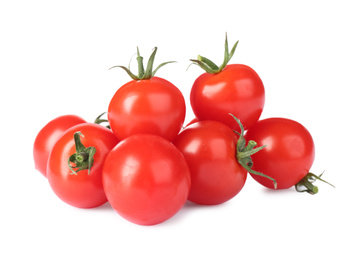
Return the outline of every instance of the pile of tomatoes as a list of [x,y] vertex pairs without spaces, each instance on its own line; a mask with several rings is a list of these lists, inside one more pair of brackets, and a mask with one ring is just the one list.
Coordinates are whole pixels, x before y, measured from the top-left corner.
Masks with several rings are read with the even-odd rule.
[[[312,194],[317,193],[317,187],[311,183],[321,177],[308,172],[315,158],[315,149],[313,140],[307,129],[297,122],[286,118],[271,118],[259,120],[264,106],[265,98],[264,86],[258,74],[249,66],[238,64],[227,65],[234,54],[238,41],[229,52],[226,36],[224,62],[219,66],[203,56],[191,61],[206,71],[194,81],[190,96],[190,100],[195,119],[184,127],[186,108],[185,100],[180,90],[170,82],[154,75],[158,69],[169,62],[162,63],[154,70],[153,65],[157,49],[155,48],[145,68],[138,49],[137,55],[138,75],[133,74],[127,67],[118,66],[126,71],[132,79],[116,91],[109,104],[106,119],[97,118],[94,123],[87,122],[79,116],[67,115],[56,118],[43,127],[35,139],[33,153],[36,168],[47,178],[54,193],[63,201],[75,207],[88,208],[100,206],[108,201],[117,213],[131,222],[142,225],[152,225],[160,223],[175,215],[183,206],[187,200],[204,205],[220,204],[231,199],[239,193],[245,184],[248,172],[259,183],[271,189],[285,189],[295,186],[298,191],[306,191]],[[101,125],[102,122],[109,122],[108,126]]]

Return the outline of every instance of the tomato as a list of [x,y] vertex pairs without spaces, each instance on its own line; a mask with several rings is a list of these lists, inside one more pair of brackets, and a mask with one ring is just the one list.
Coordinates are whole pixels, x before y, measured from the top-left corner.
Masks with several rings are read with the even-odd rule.
[[174,139],[181,129],[185,118],[185,104],[184,99],[180,91],[171,83],[161,78],[154,77],[147,80],[133,81],[129,82],[121,87],[114,95],[109,105],[108,116],[110,126],[116,136],[121,140],[133,134],[142,133],[146,133],[158,135],[170,140]]
[[226,124],[234,130],[239,130],[237,124],[233,119],[228,117],[228,113],[234,114],[244,125],[245,129],[247,129],[257,122],[262,113],[265,101],[265,92],[263,84],[256,72],[248,66],[239,64],[233,64],[228,66],[221,72],[214,75],[209,73],[205,73],[198,77],[194,83],[191,90],[190,99],[192,108],[196,117],[201,120],[214,120],[222,122]]
[[[147,65],[147,70],[139,76],[134,76],[127,68],[120,66],[115,66],[126,70],[133,80],[127,83],[117,90],[110,102],[108,110],[108,118],[110,126],[116,136],[121,140],[131,135],[135,134],[144,133],[158,135],[170,140],[174,139],[181,129],[185,118],[185,113],[186,107],[184,97],[178,88],[168,81],[158,77],[154,77],[154,73],[159,67],[153,72],[151,72],[152,66]],[[148,63],[153,63],[156,50],[155,49]],[[141,64],[137,66],[143,66],[139,51],[137,61]]]
[[228,44],[226,39],[226,47],[224,63],[219,67],[209,60],[199,55],[197,60],[191,60],[196,64],[207,71],[201,75],[195,80],[190,93],[190,100],[193,111],[196,117],[200,120],[215,120],[224,123],[234,130],[239,131],[238,123],[227,115],[231,113],[241,121],[246,130],[256,123],[259,119],[263,110],[265,99],[265,91],[262,80],[259,76],[251,67],[241,64],[227,64],[233,55],[238,42],[234,46],[230,54],[228,51]]
[[171,217],[175,214],[182,208],[186,201],[189,193],[191,182],[189,169],[184,157],[171,142],[159,136],[147,134],[137,134],[129,137],[120,142],[109,154],[105,162],[103,170],[103,181],[104,189],[110,204],[116,211],[120,215],[131,222],[142,225],[153,225],[163,222]]
[[[284,118],[268,118],[260,121],[247,131],[245,138],[254,140],[260,145],[267,145],[264,149],[253,155],[254,169],[276,179],[278,185],[278,189],[286,189],[295,185],[303,179],[308,173],[313,163],[315,156],[315,148],[313,138],[307,129],[302,125],[296,121]],[[250,174],[256,181],[268,188],[273,188],[272,184],[269,180]]]
[[175,146],[182,152],[190,168],[192,185],[188,199],[193,202],[198,204],[209,205],[219,204],[229,200],[239,193],[245,183],[247,175],[247,170],[242,167],[236,160],[237,135],[227,126],[219,122],[213,121],[200,121],[190,125],[182,131],[174,141]]
[[46,171],[48,159],[51,150],[58,139],[62,136],[65,131],[71,127],[82,123],[86,123],[86,121],[80,117],[75,115],[64,115],[56,118],[51,121],[40,130],[35,139],[33,147],[33,155],[35,164],[35,168],[42,173],[45,177],[47,176]]
[[106,157],[112,148],[119,142],[115,135],[108,128],[92,123],[83,123],[70,128],[64,132],[63,136],[57,141],[52,150],[49,157],[47,169],[48,180],[52,189],[58,197],[66,203],[75,207],[84,208],[90,208],[99,206],[103,204],[107,201],[102,184],[102,168]]

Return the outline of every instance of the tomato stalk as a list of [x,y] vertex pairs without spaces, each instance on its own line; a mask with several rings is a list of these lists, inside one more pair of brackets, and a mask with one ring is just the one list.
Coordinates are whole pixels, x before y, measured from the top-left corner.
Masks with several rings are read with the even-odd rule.
[[151,78],[155,76],[155,74],[160,68],[169,63],[172,63],[176,61],[172,61],[161,63],[154,71],[153,68],[156,53],[157,51],[157,47],[155,47],[147,63],[147,67],[144,70],[143,57],[139,55],[141,54],[139,53],[139,49],[137,46],[137,55],[138,71],[138,75],[133,74],[130,70],[130,63],[128,67],[128,68],[124,66],[114,66],[109,69],[111,69],[117,67],[124,69],[130,77],[134,80],[146,80]]
[[237,149],[236,156],[237,160],[242,166],[244,168],[250,173],[264,177],[269,179],[273,181],[274,187],[276,190],[277,188],[277,183],[275,179],[262,173],[255,171],[252,169],[253,163],[251,156],[266,147],[266,145],[260,147],[254,148],[258,145],[255,141],[251,140],[249,141],[247,145],[246,146],[246,141],[244,137],[244,128],[239,119],[234,116],[235,115],[230,114],[237,122],[240,127],[241,131],[241,133],[234,131],[238,136],[239,134],[239,138],[237,142]]
[[317,180],[320,180],[330,185],[335,188],[335,186],[322,179],[321,177],[323,174],[323,173],[318,176],[312,173],[308,173],[302,180],[295,185],[295,189],[299,192],[307,192],[310,194],[314,195],[314,194],[318,193],[318,187],[311,184]]
[[74,134],[74,139],[76,152],[69,157],[68,160],[68,166],[71,171],[71,175],[75,174],[76,175],[79,171],[83,170],[88,169],[88,174],[90,174],[91,167],[93,166],[94,160],[94,155],[96,151],[96,147],[85,147],[82,143],[80,139],[80,136],[84,137],[84,135],[79,131],[75,133]]
[[[105,112],[104,112],[98,116],[95,120],[94,122],[95,124],[99,124],[99,125],[103,123],[108,123],[110,122],[106,119],[102,119],[101,117],[105,114],[107,113]],[[110,125],[109,124],[105,126],[106,128],[110,129]]]
[[224,59],[222,65],[218,66],[208,58],[198,55],[197,59],[193,59],[189,60],[192,61],[191,65],[194,64],[200,67],[208,73],[212,74],[216,74],[222,71],[227,65],[233,56],[239,41],[236,42],[232,48],[230,52],[229,51],[227,35],[226,33],[225,44]]

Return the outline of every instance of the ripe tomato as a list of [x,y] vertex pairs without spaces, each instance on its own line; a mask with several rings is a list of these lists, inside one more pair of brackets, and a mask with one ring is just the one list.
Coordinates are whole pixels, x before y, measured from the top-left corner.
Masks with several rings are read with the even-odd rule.
[[167,80],[158,77],[154,77],[155,72],[166,63],[161,64],[153,73],[152,70],[156,48],[148,62],[147,70],[144,71],[142,60],[138,53],[138,68],[141,68],[139,72],[139,76],[135,76],[126,68],[122,66],[116,66],[124,69],[134,79],[118,89],[111,100],[108,110],[108,117],[110,126],[116,136],[121,140],[133,134],[145,133],[158,135],[170,140],[174,139],[181,129],[185,118],[185,113],[186,107],[184,98],[180,90]]
[[90,208],[99,206],[103,204],[107,201],[102,184],[102,169],[105,159],[109,152],[119,141],[110,130],[102,126],[91,123],[84,123],[75,126],[68,129],[56,143],[51,151],[48,162],[47,171],[48,180],[55,194],[62,200],[72,206],[82,208]]
[[265,92],[263,83],[258,74],[253,69],[248,66],[240,64],[235,64],[227,65],[235,50],[238,42],[233,46],[232,51],[228,54],[228,43],[226,38],[224,63],[219,67],[208,59],[201,56],[196,60],[192,60],[194,64],[198,65],[206,71],[196,79],[192,87],[190,95],[190,100],[193,111],[196,117],[200,120],[215,120],[224,123],[236,131],[240,130],[236,121],[227,115],[231,113],[241,121],[245,129],[247,129],[257,122],[262,113],[265,101]]
[[191,183],[189,169],[187,164],[182,154],[178,151],[174,145],[165,139],[158,136],[146,134],[139,134],[130,136],[119,143],[109,154],[105,162],[103,170],[103,179],[104,189],[110,204],[116,211],[120,215],[131,222],[142,225],[152,225],[160,223],[168,219],[178,212],[186,202],[189,192]]
[[169,140],[174,139],[181,129],[185,118],[185,102],[182,93],[171,83],[161,78],[154,77],[150,79],[137,81],[133,80],[122,86],[114,95],[109,105],[108,116],[110,126],[116,136],[121,140],[133,134],[144,133],[159,135]]
[[71,127],[82,123],[86,123],[85,120],[75,115],[64,115],[54,119],[42,128],[36,137],[33,147],[33,155],[35,164],[35,168],[42,173],[45,177],[47,176],[46,172],[47,164],[50,152],[57,140],[62,136],[65,131]]
[[245,183],[247,175],[247,170],[242,167],[237,161],[236,155],[237,141],[237,135],[227,126],[219,122],[213,121],[200,121],[192,124],[185,128],[177,137],[174,141],[175,146],[182,152],[190,168],[192,185],[188,199],[194,203],[206,205],[220,204],[234,197],[243,187]]
[[227,65],[224,70],[217,74],[204,73],[196,79],[191,90],[190,99],[192,108],[196,117],[201,120],[215,120],[224,123],[233,129],[239,131],[237,123],[227,115],[230,113],[240,119],[246,130],[257,122],[263,110],[265,99],[265,92],[263,84],[256,72],[248,66],[239,64]]
[[[305,127],[296,121],[284,118],[269,118],[260,121],[247,131],[245,138],[254,140],[260,145],[267,145],[264,149],[253,155],[254,169],[276,179],[279,189],[287,189],[301,181],[308,173],[313,163],[315,155],[315,149],[313,140],[311,135]],[[272,184],[269,180],[250,174],[256,181],[268,188],[273,188]]]

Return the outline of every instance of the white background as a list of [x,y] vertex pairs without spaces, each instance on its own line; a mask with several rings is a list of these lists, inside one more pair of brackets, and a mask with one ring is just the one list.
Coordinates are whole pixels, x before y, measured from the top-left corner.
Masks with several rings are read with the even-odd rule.
[[[196,1],[39,1],[1,1],[0,8],[1,163],[0,196],[1,203],[0,226],[0,259],[306,259],[360,259],[360,154],[360,102],[361,72],[360,7],[357,1],[346,0],[340,1]],[[257,71],[263,81],[266,91],[266,103],[262,118],[277,116],[287,117],[301,122],[313,135],[316,146],[316,159],[311,171],[318,174],[325,170],[324,178],[335,185],[336,189],[319,182],[319,195],[298,194],[292,189],[275,192],[265,189],[249,178],[240,194],[230,201],[219,206],[203,207],[189,203],[174,217],[160,225],[146,227],[133,224],[119,217],[108,204],[95,209],[86,210],[74,208],[65,204],[54,195],[46,179],[33,168],[32,145],[38,131],[50,120],[63,114],[76,114],[90,121],[106,110],[111,97],[119,87],[131,79],[120,69],[107,70],[113,65],[127,65],[139,46],[141,53],[147,60],[154,46],[158,47],[155,65],[171,60],[178,61],[162,68],[157,75],[165,78],[181,89],[188,104],[189,94],[193,81],[203,72],[194,65],[187,70],[190,60],[200,54],[220,64],[223,59],[224,38],[226,31],[231,46],[239,39],[238,48],[231,62],[247,64]],[[194,118],[188,105],[186,122]]]

